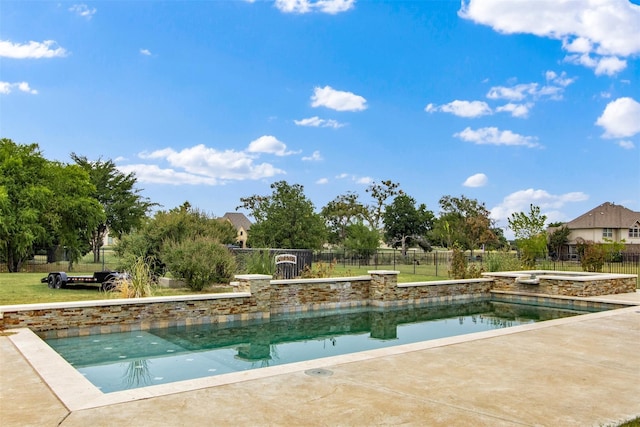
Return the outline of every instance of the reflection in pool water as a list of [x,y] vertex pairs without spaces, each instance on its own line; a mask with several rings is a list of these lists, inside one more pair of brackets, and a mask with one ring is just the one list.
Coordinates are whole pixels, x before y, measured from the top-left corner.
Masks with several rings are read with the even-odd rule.
[[46,342],[103,392],[110,392],[209,376],[351,353],[416,342],[507,327],[585,313],[577,311],[485,300],[465,303],[394,309],[365,308],[335,311],[324,311],[274,316],[269,320],[177,327],[162,329],[66,338],[50,339]]

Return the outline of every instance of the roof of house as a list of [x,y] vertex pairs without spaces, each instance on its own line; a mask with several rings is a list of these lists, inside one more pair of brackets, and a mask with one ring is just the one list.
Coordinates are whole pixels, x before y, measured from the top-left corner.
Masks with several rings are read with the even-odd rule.
[[606,202],[571,221],[565,224],[570,229],[608,228],[632,228],[640,219],[640,212],[633,211],[621,205],[617,205],[613,203]]
[[230,221],[233,226],[237,229],[242,228],[248,231],[252,224],[248,218],[242,213],[236,212],[227,212],[221,217]]

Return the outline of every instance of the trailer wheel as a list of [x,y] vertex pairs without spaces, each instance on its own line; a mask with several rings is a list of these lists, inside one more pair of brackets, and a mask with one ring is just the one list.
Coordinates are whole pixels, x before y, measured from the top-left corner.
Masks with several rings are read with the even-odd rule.
[[63,283],[61,275],[57,274],[59,275],[55,275],[55,280],[54,285],[55,289],[60,289],[63,285]]
[[55,275],[51,274],[49,274],[47,278],[47,283],[49,288],[53,289],[55,286]]

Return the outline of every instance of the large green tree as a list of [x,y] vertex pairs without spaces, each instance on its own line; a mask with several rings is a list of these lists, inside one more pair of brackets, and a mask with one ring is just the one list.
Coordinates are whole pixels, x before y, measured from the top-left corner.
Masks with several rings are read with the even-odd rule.
[[367,207],[366,218],[373,230],[380,230],[383,224],[383,217],[388,200],[398,195],[403,194],[403,192],[400,188],[400,184],[389,180],[384,180],[379,182],[372,182],[366,190],[366,192],[370,194],[373,199],[373,204]]
[[346,236],[344,242],[344,247],[351,253],[355,255],[364,261],[364,264],[367,264],[370,257],[375,254],[380,245],[380,236],[378,231],[371,229],[360,221],[347,226],[346,231]]
[[493,224],[490,218],[490,212],[484,204],[475,199],[470,199],[464,196],[456,197],[445,195],[438,201],[442,211],[435,225],[432,235],[434,239],[447,247],[451,248],[454,244],[458,244],[462,249],[471,250],[471,252],[484,244],[494,244],[499,240],[493,231]]
[[337,244],[343,244],[347,236],[347,230],[350,225],[362,222],[365,218],[367,210],[364,205],[360,202],[356,193],[350,192],[338,196],[323,207],[320,213],[327,223],[328,229],[328,239],[330,243]]
[[114,237],[118,238],[141,225],[143,220],[151,208],[156,205],[140,194],[141,190],[136,188],[137,179],[133,173],[125,174],[119,171],[113,161],[100,159],[93,161],[72,152],[71,157],[75,163],[87,172],[95,188],[92,195],[101,205],[105,214],[104,220],[97,224],[91,232],[90,243],[94,258],[94,262],[100,262],[100,251],[107,233]]
[[70,263],[77,261],[88,249],[87,231],[100,221],[104,220],[104,214],[99,204],[92,196],[94,189],[87,174],[80,167],[49,161],[44,158],[37,144],[20,145],[4,137],[0,142],[0,255],[11,272],[20,271],[23,263],[34,255],[36,249],[57,246],[66,250]]
[[271,184],[272,194],[268,196],[254,195],[240,199],[242,204],[236,209],[245,208],[254,219],[248,238],[248,244],[253,247],[287,248],[294,249],[319,249],[325,241],[326,235],[326,227],[325,222],[321,216],[315,212],[313,203],[304,195],[303,186],[296,184],[291,185],[284,181],[279,181]]
[[400,245],[403,255],[406,255],[406,251],[409,245],[413,242],[420,242],[432,227],[434,219],[434,215],[423,203],[416,207],[416,200],[405,194],[401,194],[396,196],[391,204],[386,207],[383,217],[386,241],[392,246]]
[[535,267],[535,257],[546,256],[547,246],[547,236],[545,230],[546,215],[541,214],[540,208],[530,203],[530,209],[528,213],[518,212],[512,213],[508,221],[509,227],[514,233],[516,240],[516,244],[520,252],[523,263],[530,268]]

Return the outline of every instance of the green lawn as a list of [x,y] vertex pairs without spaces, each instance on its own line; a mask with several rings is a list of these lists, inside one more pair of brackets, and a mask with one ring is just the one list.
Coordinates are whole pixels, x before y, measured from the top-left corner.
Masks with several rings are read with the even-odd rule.
[[[118,294],[114,293],[109,293],[100,291],[98,285],[71,286],[61,289],[51,289],[44,283],[40,283],[40,279],[46,276],[46,273],[0,273],[0,305],[24,304],[58,302],[94,300],[118,298]],[[190,294],[197,293],[185,288],[173,289],[157,287],[154,290],[154,296],[177,295]]]

